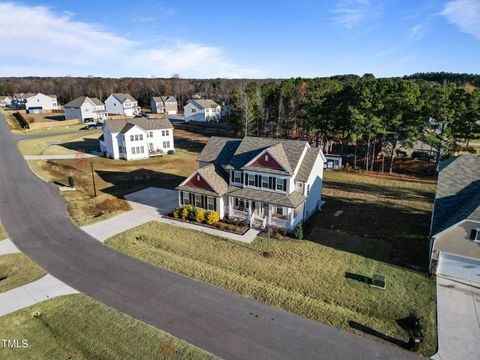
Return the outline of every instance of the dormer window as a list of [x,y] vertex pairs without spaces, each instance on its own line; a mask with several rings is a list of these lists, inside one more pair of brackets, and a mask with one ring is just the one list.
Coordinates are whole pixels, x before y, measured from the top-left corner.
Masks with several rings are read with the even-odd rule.
[[471,230],[469,239],[477,242],[480,242],[480,228],[475,228]]

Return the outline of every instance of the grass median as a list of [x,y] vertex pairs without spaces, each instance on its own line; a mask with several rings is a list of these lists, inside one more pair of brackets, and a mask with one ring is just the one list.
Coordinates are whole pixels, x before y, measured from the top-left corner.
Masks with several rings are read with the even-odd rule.
[[27,340],[28,346],[24,348],[16,348],[0,347],[0,358],[9,360],[38,359],[106,359],[183,359],[187,360],[206,359],[216,359],[213,355],[155,328],[110,308],[83,295],[70,295],[46,301],[28,308],[0,318],[0,326],[2,339],[12,339]]
[[0,255],[0,293],[25,285],[39,279],[47,274],[45,271],[33,262],[26,256],[20,253],[16,253],[12,254]]
[[[258,238],[250,245],[223,239],[207,234],[156,222],[151,222],[106,240],[106,244],[129,255],[166,269],[254,298],[260,301],[321,322],[357,333],[353,324],[357,324],[404,343],[408,340],[408,334],[398,325],[397,320],[407,317],[413,311],[423,318],[425,341],[421,346],[422,355],[431,355],[435,349],[435,285],[433,280],[422,274],[307,241],[281,241]],[[370,287],[366,284],[348,277],[346,273],[370,277],[375,273],[383,274],[387,280],[387,290],[381,290]],[[267,258],[263,256],[264,251],[274,255]]]

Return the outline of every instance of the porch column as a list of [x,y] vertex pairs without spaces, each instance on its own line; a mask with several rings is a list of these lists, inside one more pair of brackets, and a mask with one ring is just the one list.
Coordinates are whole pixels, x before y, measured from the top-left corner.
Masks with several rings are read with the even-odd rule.
[[294,209],[290,208],[288,208],[289,210],[289,227],[292,228],[294,220],[294,213],[295,213]]
[[184,206],[183,205],[181,201],[181,190],[179,190],[178,192],[177,190],[178,196],[178,205],[179,203],[178,207]]
[[228,196],[228,214],[230,218],[233,214],[232,203],[232,197]]
[[248,217],[251,218],[252,214],[252,201],[250,200],[248,200]]
[[272,209],[272,205],[270,204],[268,204],[267,222],[268,225],[271,225]]

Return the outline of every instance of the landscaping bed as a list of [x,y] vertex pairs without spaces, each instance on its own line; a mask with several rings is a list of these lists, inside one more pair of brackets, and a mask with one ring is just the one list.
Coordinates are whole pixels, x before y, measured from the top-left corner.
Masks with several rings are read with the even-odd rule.
[[[251,244],[240,243],[207,234],[162,223],[151,222],[108,239],[105,244],[129,255],[158,266],[253,298],[257,300],[347,331],[359,333],[357,324],[393,339],[406,346],[409,334],[396,322],[407,317],[413,311],[421,317],[424,328],[425,339],[420,348],[422,355],[431,355],[436,347],[435,283],[428,275],[404,269],[307,241],[280,241],[272,239],[258,238]],[[356,280],[346,274],[358,274],[358,278],[372,277],[376,272],[386,277],[387,285],[386,290],[372,288],[367,283]],[[369,336],[369,332],[361,332],[362,335]]]
[[16,253],[12,254],[0,255],[0,293],[10,290],[37,280],[46,275],[45,271],[33,262],[26,256],[20,253]]
[[0,327],[2,331],[2,339],[26,339],[29,347],[23,348],[16,348],[0,347],[0,358],[8,360],[47,359],[55,360],[66,359],[172,359],[182,360],[215,359],[216,357],[161,330],[155,328],[95,301],[84,295],[70,295],[46,301],[0,318]]

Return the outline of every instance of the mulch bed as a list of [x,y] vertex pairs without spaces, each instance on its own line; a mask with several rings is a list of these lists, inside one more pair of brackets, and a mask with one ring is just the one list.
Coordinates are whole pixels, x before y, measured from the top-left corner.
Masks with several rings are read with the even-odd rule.
[[[176,218],[172,216],[167,215],[163,215],[164,218],[166,218],[177,221],[191,224],[208,228],[215,229],[221,231],[235,234],[240,235],[244,235],[249,229],[249,227],[245,226],[237,226],[230,224],[225,223],[220,221],[215,225],[217,225],[217,226],[200,223],[194,221],[184,220],[180,218]],[[222,228],[222,226],[229,227],[235,227],[235,230],[228,229],[226,228]],[[219,226],[217,224],[221,224]]]

